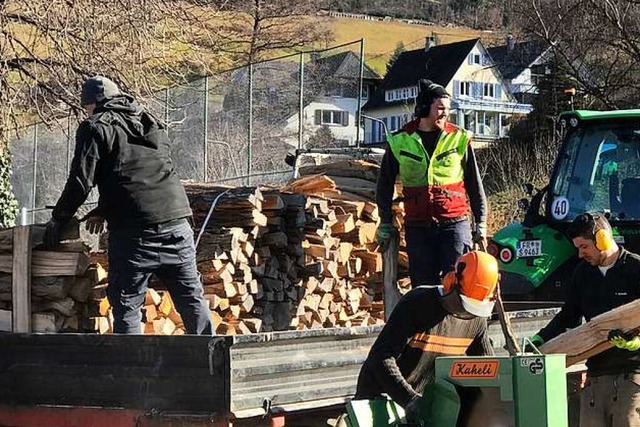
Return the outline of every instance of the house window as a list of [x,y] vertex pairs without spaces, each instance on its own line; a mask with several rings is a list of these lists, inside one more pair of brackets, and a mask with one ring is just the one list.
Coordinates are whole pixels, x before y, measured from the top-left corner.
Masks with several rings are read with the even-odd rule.
[[385,92],[385,102],[391,102],[401,100],[405,100],[417,97],[417,87],[413,86],[414,87],[408,87],[389,90]]
[[367,85],[363,85],[362,88],[362,98],[364,99],[368,99],[369,97],[369,86]]
[[484,83],[483,88],[483,96],[486,97],[491,97],[491,98],[495,97],[495,85],[492,83]]
[[471,96],[471,82],[465,81],[461,81],[463,82],[460,82],[459,94],[462,96]]
[[470,53],[468,59],[469,64],[473,64],[480,65],[482,64],[482,55],[479,53]]
[[315,125],[335,125],[348,126],[348,111],[332,110],[315,110]]

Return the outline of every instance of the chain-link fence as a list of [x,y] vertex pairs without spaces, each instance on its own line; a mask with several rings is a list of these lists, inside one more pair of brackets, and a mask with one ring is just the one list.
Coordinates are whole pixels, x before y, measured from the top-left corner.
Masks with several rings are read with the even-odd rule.
[[[293,168],[285,163],[286,153],[301,148],[332,148],[357,144],[365,137],[360,122],[359,111],[366,100],[367,88],[362,81],[376,77],[364,72],[363,44],[362,40],[322,50],[289,55],[206,77],[160,91],[145,102],[156,115],[167,123],[168,135],[172,143],[172,160],[180,179],[236,185],[253,185],[285,182],[293,176]],[[50,128],[42,124],[33,125],[21,132],[20,137],[10,142],[13,165],[13,186],[20,206],[29,212],[27,222],[44,222],[50,215],[45,208],[55,203],[64,186],[75,146],[74,135],[78,122],[75,117],[71,117]]]

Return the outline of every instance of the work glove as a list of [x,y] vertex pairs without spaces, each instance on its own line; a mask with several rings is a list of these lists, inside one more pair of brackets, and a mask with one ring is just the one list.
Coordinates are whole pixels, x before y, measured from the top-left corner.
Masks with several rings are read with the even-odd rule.
[[43,238],[43,243],[45,247],[52,248],[58,246],[60,242],[63,223],[52,218],[48,222],[46,225],[45,232]]
[[527,342],[525,346],[524,351],[528,353],[532,353],[536,351],[535,348],[538,348],[543,345],[545,341],[544,340],[543,338],[536,334],[529,339],[530,342]]
[[405,409],[405,418],[407,423],[418,423],[420,420],[419,415],[420,417],[420,401],[422,396],[418,394],[412,398],[409,402],[404,409]]
[[631,351],[636,351],[640,349],[640,337],[627,334],[620,330],[616,329],[610,331],[608,337],[609,342],[614,346],[620,349]]
[[83,217],[80,221],[86,221],[85,227],[87,231],[91,234],[95,234],[97,235],[101,234],[104,230],[104,225],[105,221],[104,218],[93,210]]
[[486,224],[482,223],[477,223],[472,233],[472,242],[476,245],[478,245],[481,250],[486,250],[487,244],[487,228]]
[[378,227],[376,231],[376,239],[378,244],[383,252],[385,251],[389,244],[394,233],[397,233],[397,230],[393,224],[389,223],[381,223]]

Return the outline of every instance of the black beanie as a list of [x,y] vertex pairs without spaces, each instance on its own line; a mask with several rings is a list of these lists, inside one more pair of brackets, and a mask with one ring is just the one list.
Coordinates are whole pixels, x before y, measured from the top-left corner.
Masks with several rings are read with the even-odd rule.
[[101,76],[93,76],[86,80],[83,85],[81,95],[81,106],[97,103],[122,95],[122,93],[116,84],[108,78]]
[[434,100],[439,98],[450,97],[450,95],[444,87],[427,79],[421,79],[418,83],[418,95],[416,99],[416,109],[415,114],[417,118],[425,117],[429,114],[429,110]]

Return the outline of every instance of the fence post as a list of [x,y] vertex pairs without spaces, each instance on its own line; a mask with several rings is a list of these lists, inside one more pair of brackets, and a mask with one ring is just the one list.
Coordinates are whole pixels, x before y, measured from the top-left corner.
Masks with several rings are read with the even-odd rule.
[[203,111],[204,115],[204,123],[203,150],[204,164],[203,177],[203,181],[206,182],[208,181],[208,118],[209,114],[208,105],[209,83],[209,76],[205,76],[204,83],[204,107]]
[[[36,206],[37,188],[37,183],[38,161],[38,126],[37,122],[34,126],[34,134],[33,157],[33,173],[32,180],[33,178],[32,187],[32,204],[31,208],[35,210]],[[31,222],[34,222],[34,218],[35,212],[32,212]]]
[[304,126],[303,122],[304,114],[303,115],[304,104],[304,52],[300,52],[299,67],[300,83],[299,88],[299,105],[298,118],[299,122],[298,127],[298,149],[301,149],[303,146],[303,132]]
[[69,173],[70,169],[70,165],[72,156],[71,137],[71,114],[69,114],[67,121],[67,153],[66,172]]
[[28,208],[23,206],[20,210],[19,224],[17,225],[24,226],[25,226],[29,224],[28,217]]
[[360,59],[359,82],[359,86],[357,103],[356,120],[356,146],[360,148],[360,135],[362,98],[363,90],[364,63],[364,37],[360,41]]
[[253,63],[249,63],[248,77],[249,81],[248,90],[248,125],[247,132],[248,130],[247,161],[247,176],[248,184],[250,185],[251,180],[250,176],[252,172],[252,148],[253,126]]

